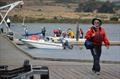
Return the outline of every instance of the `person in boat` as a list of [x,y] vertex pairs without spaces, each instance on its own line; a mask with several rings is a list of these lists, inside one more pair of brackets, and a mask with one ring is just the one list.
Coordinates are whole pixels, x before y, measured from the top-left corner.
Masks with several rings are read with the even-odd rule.
[[44,39],[46,33],[46,29],[47,28],[43,27],[41,32]]
[[60,37],[62,33],[62,31],[59,27],[58,32],[58,37]]
[[29,37],[28,36],[28,30],[26,25],[24,29],[25,33],[25,38]]
[[53,32],[55,37],[60,37],[62,32],[60,28],[58,29],[54,29]]
[[69,32],[73,30],[70,28],[68,28],[67,31],[67,36],[69,39],[70,35],[69,37]]
[[79,32],[80,38],[83,38],[83,30],[80,28]]
[[62,33],[62,37],[65,38],[67,34],[64,30]]
[[109,45],[110,45],[109,41],[106,35],[105,31],[103,27],[101,27],[102,23],[102,21],[100,19],[96,18],[95,17],[92,21],[92,24],[93,26],[89,28],[89,29],[86,33],[85,38],[89,40],[92,40],[93,44],[93,48],[90,49],[92,55],[94,60],[92,70],[94,72],[98,74],[96,75],[100,75],[100,68],[101,70],[100,65],[100,58],[102,50],[102,42],[104,42],[106,47],[108,48],[106,49],[109,49]]
[[55,29],[53,30],[54,36],[55,37],[57,37],[57,33],[58,31],[59,30]]
[[69,35],[70,38],[74,38],[75,35],[73,31],[70,31],[68,35]]

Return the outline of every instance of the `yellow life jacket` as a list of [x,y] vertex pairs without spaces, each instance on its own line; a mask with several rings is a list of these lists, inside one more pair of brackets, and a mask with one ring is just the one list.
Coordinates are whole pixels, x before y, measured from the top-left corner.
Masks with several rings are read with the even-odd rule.
[[72,30],[69,34],[71,38],[74,38],[74,32]]

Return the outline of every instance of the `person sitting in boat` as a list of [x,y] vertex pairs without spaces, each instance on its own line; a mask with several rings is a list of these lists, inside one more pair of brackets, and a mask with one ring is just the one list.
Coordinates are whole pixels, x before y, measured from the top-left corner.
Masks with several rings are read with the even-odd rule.
[[71,28],[68,28],[67,31],[67,36],[69,39],[69,32],[72,31]]
[[67,34],[64,30],[62,33],[62,37],[65,38]]
[[69,35],[70,38],[74,38],[74,34],[75,35],[73,31],[70,31],[68,35]]
[[28,39],[33,40],[39,40],[41,38],[37,35],[34,34]]
[[57,35],[57,31],[59,30],[55,29],[53,31],[55,38]]
[[80,38],[83,38],[83,30],[80,28],[79,32]]
[[60,37],[62,32],[60,29],[61,28],[57,29],[54,29],[53,32],[55,37]]

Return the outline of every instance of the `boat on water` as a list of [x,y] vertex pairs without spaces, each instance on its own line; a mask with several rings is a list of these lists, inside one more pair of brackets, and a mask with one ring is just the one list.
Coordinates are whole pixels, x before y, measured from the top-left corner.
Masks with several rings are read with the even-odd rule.
[[27,45],[27,46],[31,47],[31,46],[36,48],[40,48],[51,49],[63,49],[63,44],[61,43],[55,43],[50,41],[46,41],[43,39],[36,40],[26,39],[20,39],[20,41],[21,41]]

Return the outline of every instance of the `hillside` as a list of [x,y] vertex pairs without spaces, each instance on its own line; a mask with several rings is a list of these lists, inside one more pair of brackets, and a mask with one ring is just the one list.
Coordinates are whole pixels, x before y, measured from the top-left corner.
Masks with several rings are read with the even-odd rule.
[[[18,21],[22,21],[23,17],[26,17],[26,20],[28,20],[28,22],[46,22],[47,19],[47,22],[59,22],[57,21],[65,22],[67,20],[68,20],[67,22],[71,22],[71,20],[75,22],[79,19],[82,21],[82,20],[86,20],[86,21],[90,20],[95,17],[98,17],[103,19],[104,20],[110,20],[110,16],[111,17],[115,14],[109,13],[102,13],[90,12],[84,13],[86,12],[75,12],[76,8],[78,8],[79,4],[80,3],[84,3],[90,0],[24,0],[24,4],[22,8],[17,8],[15,9],[11,12],[10,12],[9,16],[13,17],[13,19],[17,21],[18,23]],[[17,0],[2,0],[4,1],[8,1],[6,2],[10,1],[9,3],[16,1]],[[72,1],[70,2],[64,2],[65,1]],[[59,1],[63,1],[63,2],[59,2]]]

